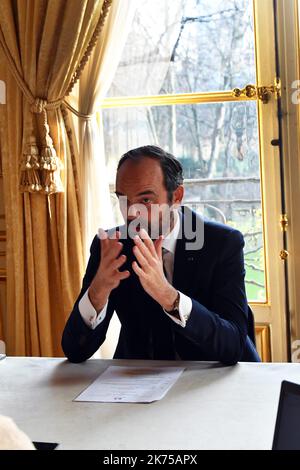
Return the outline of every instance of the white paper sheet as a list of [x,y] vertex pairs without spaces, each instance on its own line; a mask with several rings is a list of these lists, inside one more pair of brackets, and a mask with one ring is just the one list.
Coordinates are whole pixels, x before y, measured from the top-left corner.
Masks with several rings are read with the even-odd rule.
[[114,366],[110,366],[86,389],[73,401],[116,403],[150,403],[162,399],[180,376],[185,368],[177,367],[148,367],[136,366],[130,367]]

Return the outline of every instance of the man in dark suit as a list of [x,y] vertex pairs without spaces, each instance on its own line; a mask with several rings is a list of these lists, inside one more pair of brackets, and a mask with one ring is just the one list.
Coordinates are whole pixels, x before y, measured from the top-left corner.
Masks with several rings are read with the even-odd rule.
[[116,194],[122,200],[120,206],[126,224],[109,233],[101,230],[92,242],[89,261],[80,294],[64,329],[62,341],[63,349],[70,362],[81,362],[91,357],[104,341],[112,315],[115,310],[122,325],[114,358],[137,359],[219,361],[229,365],[241,361],[260,361],[255,347],[248,335],[248,306],[245,292],[243,251],[244,241],[241,233],[227,226],[207,221],[181,203],[184,195],[182,168],[180,162],[170,154],[155,146],[147,146],[129,151],[121,159],[118,166],[116,182]]

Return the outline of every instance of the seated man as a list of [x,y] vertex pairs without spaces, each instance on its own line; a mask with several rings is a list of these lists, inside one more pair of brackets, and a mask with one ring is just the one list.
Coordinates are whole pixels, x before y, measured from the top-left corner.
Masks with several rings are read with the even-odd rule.
[[65,354],[71,362],[81,362],[91,357],[104,341],[113,312],[117,312],[121,325],[120,334],[114,358],[135,359],[219,361],[225,364],[234,364],[239,361],[260,361],[253,343],[248,336],[248,306],[244,286],[243,236],[236,230],[224,225],[207,221],[190,209],[181,205],[184,193],[182,167],[175,157],[155,146],[144,146],[130,151],[122,156],[118,166],[116,181],[116,193],[120,201],[120,208],[126,224],[109,233],[101,229],[92,242],[90,257],[81,291],[63,332],[62,345]]

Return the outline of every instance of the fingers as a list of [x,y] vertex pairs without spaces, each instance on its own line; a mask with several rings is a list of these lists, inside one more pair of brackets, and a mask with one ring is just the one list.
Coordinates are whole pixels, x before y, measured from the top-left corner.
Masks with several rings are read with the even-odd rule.
[[[153,256],[152,250],[151,252],[150,250],[138,235],[136,235],[133,240],[134,240],[135,246],[133,249],[134,254],[139,253],[143,256],[144,259],[150,263],[151,263],[154,255],[156,259],[156,252]],[[153,243],[152,240],[151,243]],[[135,249],[138,248],[138,250]]]
[[135,260],[132,264],[132,267],[134,271],[138,277],[143,277],[145,273],[144,272],[140,267],[136,261]]
[[106,243],[107,243],[106,241],[108,237],[107,233],[101,228],[99,228],[98,231],[98,237],[100,241],[100,246],[101,252],[103,252],[105,251]]
[[146,230],[145,229],[141,229],[140,234],[140,236],[144,243],[146,247],[147,247],[151,254],[155,256],[156,252],[153,242],[149,236]]
[[145,255],[144,257],[144,253],[142,253],[142,248],[143,244],[141,241],[139,246],[134,246],[133,249],[134,255],[136,256],[137,260],[142,267],[145,268],[149,265],[149,264]]
[[123,246],[123,243],[119,242],[117,242],[107,247],[105,252],[104,254],[105,258],[105,262],[110,263],[112,263],[119,255],[122,250]]
[[104,241],[111,240],[116,240],[118,241],[120,239],[121,235],[120,231],[117,229],[113,232],[109,234],[107,234],[109,233],[101,228],[99,228],[98,231],[98,237],[99,239]]
[[98,237],[100,240],[101,248],[101,252],[104,258],[105,257],[109,254],[109,259],[112,260],[118,256],[123,246],[123,245],[119,240],[121,236],[121,234],[119,230],[118,229],[113,232],[109,234],[104,230],[100,227],[98,230]]
[[114,239],[117,235],[119,238],[120,232],[120,228],[112,229],[105,230],[100,227],[98,230],[98,237],[99,239],[106,238]]
[[161,261],[162,258],[162,245],[164,238],[164,237],[162,234],[156,241],[155,239],[154,245],[155,251],[156,249],[156,253]]
[[125,255],[121,255],[112,265],[112,269],[118,269],[123,265],[126,260],[126,256]]
[[110,263],[109,269],[111,274],[109,275],[111,276],[119,281],[120,281],[129,277],[131,273],[127,270],[123,271],[119,271],[119,269],[125,262],[127,258],[126,255],[121,255],[120,257],[116,259],[113,263]]
[[129,277],[130,276],[130,272],[127,270],[119,272],[118,273],[118,278],[119,280],[123,280]]
[[119,286],[119,285],[121,281],[126,279],[130,276],[130,272],[128,270],[124,271],[120,271],[116,270],[112,273],[111,271],[110,276],[109,282],[110,290],[111,290]]

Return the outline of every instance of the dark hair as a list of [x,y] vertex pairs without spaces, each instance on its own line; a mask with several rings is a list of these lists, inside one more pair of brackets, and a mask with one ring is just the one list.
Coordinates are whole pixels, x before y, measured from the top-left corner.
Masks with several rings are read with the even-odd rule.
[[164,182],[168,195],[168,200],[172,202],[172,195],[179,185],[183,184],[183,169],[181,163],[171,154],[165,151],[161,148],[157,146],[152,145],[148,145],[133,149],[122,155],[121,159],[120,159],[118,164],[117,171],[125,161],[129,159],[137,162],[141,160],[142,158],[147,157],[155,159],[159,161],[163,172],[164,178]]

